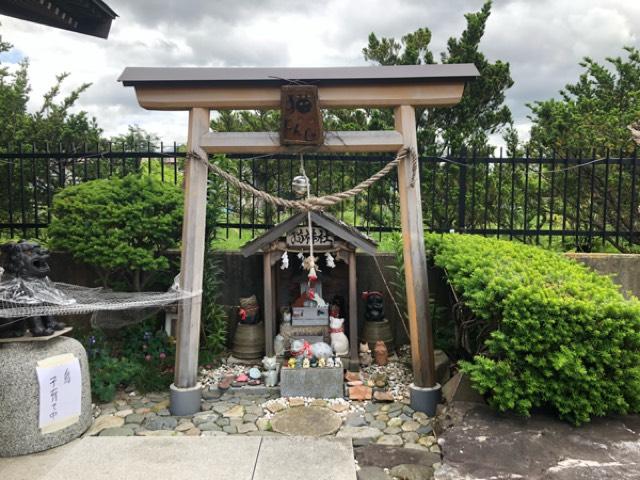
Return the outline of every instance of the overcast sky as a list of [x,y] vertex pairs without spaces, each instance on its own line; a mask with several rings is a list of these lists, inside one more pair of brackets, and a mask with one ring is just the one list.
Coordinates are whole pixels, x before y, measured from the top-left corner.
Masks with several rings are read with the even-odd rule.
[[[88,81],[94,85],[80,98],[79,107],[94,115],[107,135],[125,133],[128,124],[137,124],[169,141],[185,141],[187,125],[185,113],[145,111],[136,104],[134,90],[115,81],[125,66],[325,66],[366,65],[361,52],[369,33],[399,37],[420,27],[429,27],[433,34],[432,49],[438,58],[449,37],[459,35],[465,26],[464,13],[479,10],[484,0],[316,0],[312,1],[292,0],[106,0],[119,16],[114,22],[108,40],[52,29],[0,15],[0,35],[15,46],[14,52],[0,56],[3,64],[15,63],[25,56],[31,60],[30,77],[33,92],[30,107],[35,109],[41,102],[40,95],[53,84],[56,73],[69,72],[68,89]],[[495,0],[481,49],[491,60],[500,59],[510,63],[515,84],[506,94],[518,128],[523,132],[528,130],[526,102],[553,97],[566,83],[575,81],[580,71],[578,63],[582,57],[588,55],[598,60],[622,54],[623,45],[640,46],[640,0]]]

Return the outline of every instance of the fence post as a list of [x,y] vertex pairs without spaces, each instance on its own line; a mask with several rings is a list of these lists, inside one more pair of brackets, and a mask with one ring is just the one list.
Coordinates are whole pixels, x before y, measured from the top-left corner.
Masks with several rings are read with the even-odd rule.
[[459,163],[459,179],[458,183],[459,187],[458,204],[458,231],[462,233],[465,231],[466,225],[465,226],[466,221],[465,217],[466,213],[467,174],[467,165],[466,150],[464,153],[464,158],[461,154],[457,160]]

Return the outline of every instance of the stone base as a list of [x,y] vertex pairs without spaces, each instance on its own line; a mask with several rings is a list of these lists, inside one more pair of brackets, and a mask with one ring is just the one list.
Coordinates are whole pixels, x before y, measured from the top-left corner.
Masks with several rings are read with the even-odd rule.
[[199,383],[192,387],[186,388],[181,388],[172,383],[170,386],[170,406],[169,408],[172,415],[177,416],[183,416],[192,415],[200,411],[202,395],[202,385]]
[[441,385],[437,384],[432,387],[418,387],[413,384],[409,385],[410,401],[410,406],[416,411],[425,413],[429,416],[432,417],[436,415],[437,406],[442,397]]
[[[0,457],[23,455],[41,451],[65,444],[78,437],[90,427],[92,421],[90,380],[88,363],[85,349],[77,340],[65,337],[58,337],[46,342],[31,342],[0,344]],[[81,415],[76,423],[55,432],[43,434],[39,427],[39,401],[40,397],[39,386],[36,370],[37,362],[46,358],[64,354],[72,354],[79,359],[82,379]]]
[[343,368],[282,368],[280,372],[280,385],[282,397],[301,397],[324,398],[340,398],[344,397]]

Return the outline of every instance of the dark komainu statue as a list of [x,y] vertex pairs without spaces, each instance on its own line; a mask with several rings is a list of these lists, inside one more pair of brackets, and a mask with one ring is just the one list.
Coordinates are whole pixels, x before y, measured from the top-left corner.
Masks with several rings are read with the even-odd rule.
[[362,295],[366,303],[365,313],[365,317],[367,321],[373,321],[380,322],[385,319],[384,304],[384,299],[382,293],[377,291],[365,291]]
[[[31,281],[46,278],[50,271],[48,262],[49,252],[36,243],[25,241],[16,242],[11,242],[0,245],[1,263],[4,272],[0,281],[0,285],[8,282],[15,284],[22,280],[25,284]],[[0,311],[0,338],[20,337],[24,335],[28,329],[34,337],[49,336],[65,327],[65,323],[57,322],[53,316],[37,316],[19,319],[2,319]],[[11,301],[15,303],[20,303],[19,297]],[[25,288],[25,292],[29,290]]]

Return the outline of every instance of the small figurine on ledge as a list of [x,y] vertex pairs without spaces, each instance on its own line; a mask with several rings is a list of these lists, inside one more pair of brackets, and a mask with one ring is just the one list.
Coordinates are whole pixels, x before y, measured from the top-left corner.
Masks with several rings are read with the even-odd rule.
[[359,362],[361,367],[367,367],[371,365],[372,360],[371,349],[366,341],[361,341],[359,345]]
[[349,354],[349,341],[344,332],[344,318],[340,318],[330,317],[329,321],[330,325],[331,346],[337,356]]
[[384,341],[378,340],[376,343],[374,350],[375,354],[375,360],[378,365],[383,366],[388,363],[388,351]]

